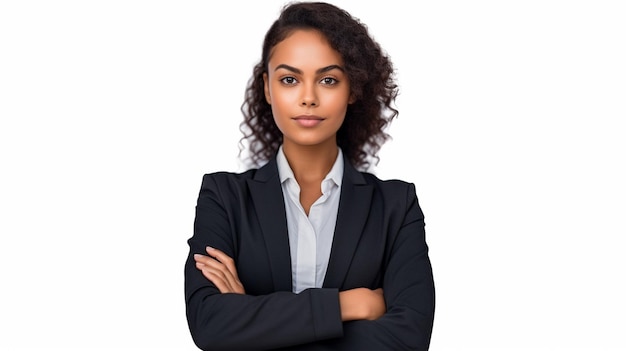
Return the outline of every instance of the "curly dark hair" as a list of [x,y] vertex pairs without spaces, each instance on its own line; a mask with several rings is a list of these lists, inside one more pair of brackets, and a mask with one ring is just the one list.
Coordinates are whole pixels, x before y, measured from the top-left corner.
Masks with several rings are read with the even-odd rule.
[[267,71],[269,58],[272,48],[297,29],[313,29],[322,33],[333,48],[342,56],[350,85],[351,95],[354,100],[348,107],[344,121],[337,134],[337,143],[352,164],[358,168],[364,169],[379,162],[378,152],[382,146],[390,137],[384,130],[399,113],[393,106],[398,93],[398,87],[395,81],[393,66],[389,58],[376,41],[369,35],[367,27],[347,12],[331,4],[320,2],[292,2],[284,7],[279,17],[266,33],[263,45],[261,61],[255,65],[252,76],[249,80],[241,110],[245,118],[239,127],[244,135],[240,141],[240,155],[243,148],[243,141],[249,139],[249,159],[253,165],[258,165],[274,156],[282,142],[283,135],[274,121],[270,104],[266,101],[263,76]]

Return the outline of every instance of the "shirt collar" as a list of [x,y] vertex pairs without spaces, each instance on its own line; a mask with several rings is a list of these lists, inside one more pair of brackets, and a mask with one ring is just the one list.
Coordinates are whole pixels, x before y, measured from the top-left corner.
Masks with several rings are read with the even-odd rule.
[[[344,162],[342,150],[338,146],[338,154],[333,166],[328,174],[327,174],[322,183],[324,183],[328,180],[332,180],[337,186],[341,186],[342,182],[343,175],[344,169]],[[284,154],[282,144],[278,150],[276,158],[280,181],[282,184],[288,179],[293,179],[295,182],[295,177]]]

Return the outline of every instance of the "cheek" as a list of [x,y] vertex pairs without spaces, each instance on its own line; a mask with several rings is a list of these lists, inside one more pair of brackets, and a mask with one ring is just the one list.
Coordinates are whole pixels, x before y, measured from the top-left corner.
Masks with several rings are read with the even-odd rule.
[[334,108],[347,108],[347,106],[350,102],[350,97],[349,90],[344,90],[340,91],[329,91],[325,96],[325,100],[327,104],[332,104]]
[[284,89],[280,87],[274,87],[271,91],[271,103],[273,112],[279,113],[286,108],[293,105],[295,100],[297,100],[297,95],[294,89]]
[[271,109],[274,123],[283,134],[284,132],[284,128],[290,115],[290,109],[286,108],[286,104],[284,100],[273,98],[273,102],[271,105]]
[[326,100],[326,105],[330,107],[334,112],[337,115],[344,115],[347,111],[349,100],[347,96],[339,96],[335,95]]
[[342,118],[336,120],[338,121],[337,125],[337,129],[338,129],[342,126],[344,121],[345,121],[345,113]]

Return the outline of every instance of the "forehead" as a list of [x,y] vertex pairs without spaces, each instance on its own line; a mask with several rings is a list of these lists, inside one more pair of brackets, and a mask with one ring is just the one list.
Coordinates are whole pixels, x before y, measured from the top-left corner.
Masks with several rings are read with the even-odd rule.
[[310,29],[298,29],[289,34],[286,38],[274,46],[270,52],[269,63],[270,67],[282,64],[288,64],[296,66],[314,66],[321,67],[333,64],[338,65],[343,65],[343,61],[340,53],[334,50],[326,38],[321,32]]

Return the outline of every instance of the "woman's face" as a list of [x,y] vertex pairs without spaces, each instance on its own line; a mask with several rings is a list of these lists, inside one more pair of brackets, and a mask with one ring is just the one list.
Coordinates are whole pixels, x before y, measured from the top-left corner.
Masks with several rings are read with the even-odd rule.
[[304,146],[336,146],[336,134],[343,122],[350,99],[350,87],[347,75],[344,70],[341,55],[331,47],[325,38],[320,32],[312,30],[296,30],[272,49],[268,65],[268,73],[264,75],[266,99],[271,106],[275,122],[283,134],[283,145],[290,148],[294,144]]

